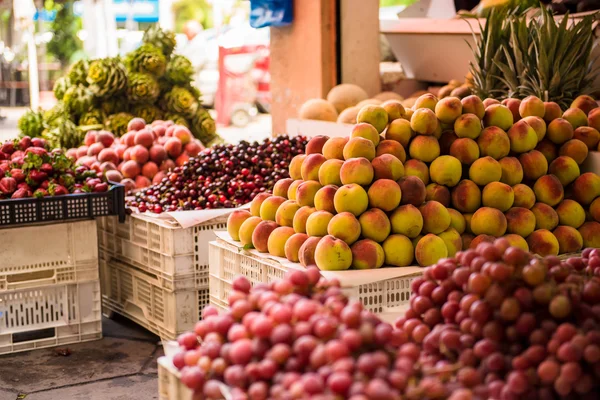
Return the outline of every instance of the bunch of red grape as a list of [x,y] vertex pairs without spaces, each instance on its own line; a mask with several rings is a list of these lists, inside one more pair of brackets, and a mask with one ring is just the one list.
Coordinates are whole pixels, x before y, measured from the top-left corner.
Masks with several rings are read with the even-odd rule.
[[410,310],[395,323],[407,342],[401,346],[396,364],[413,378],[403,394],[407,399],[535,399],[548,400],[561,398],[600,399],[600,280],[591,264],[600,261],[600,250],[586,249],[581,256],[562,261],[556,257],[538,258],[517,248],[509,247],[505,239],[499,239],[494,244],[482,243],[475,249],[459,253],[455,259],[446,259],[424,270],[424,276],[413,281]]

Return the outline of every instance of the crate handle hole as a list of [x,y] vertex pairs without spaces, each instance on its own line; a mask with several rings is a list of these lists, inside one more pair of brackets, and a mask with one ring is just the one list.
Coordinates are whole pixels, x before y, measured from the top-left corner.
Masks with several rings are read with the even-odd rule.
[[55,270],[46,270],[44,271],[39,271],[27,273],[17,274],[7,276],[7,283],[15,283],[31,281],[37,280],[50,279],[54,278]]
[[12,334],[13,342],[14,344],[19,343],[44,339],[52,338],[56,336],[55,328],[48,328],[44,329],[19,333]]

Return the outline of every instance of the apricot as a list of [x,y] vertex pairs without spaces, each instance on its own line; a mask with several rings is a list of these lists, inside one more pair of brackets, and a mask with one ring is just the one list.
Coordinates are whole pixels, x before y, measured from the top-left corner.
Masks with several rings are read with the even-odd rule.
[[286,200],[284,197],[276,196],[270,196],[263,201],[260,207],[260,217],[265,221],[275,221],[276,214],[278,209]]
[[526,240],[522,236],[515,234],[508,234],[503,237],[509,242],[509,243],[511,247],[516,247],[528,252],[529,251],[529,247]]
[[540,151],[536,150],[532,150],[519,156],[519,160],[522,167],[524,177],[529,180],[537,180],[542,176],[548,174],[548,162],[544,155]]
[[481,204],[481,190],[473,181],[465,179],[459,182],[459,183],[452,191],[452,203],[453,207],[462,212],[465,213],[473,212],[479,208]]
[[[311,206],[311,207],[315,205],[315,198],[316,194],[322,187],[320,183],[316,181],[304,181],[298,186],[296,192],[295,199],[300,207],[307,206]],[[290,199],[292,197],[288,196]]]
[[446,230],[450,226],[451,218],[447,208],[437,201],[428,201],[419,208],[423,218],[423,233],[431,233],[438,234]]
[[586,216],[584,208],[580,204],[573,200],[565,199],[557,206],[555,210],[558,215],[560,225],[564,225],[572,227],[576,229],[580,227],[585,222]]
[[388,127],[385,134],[385,140],[393,140],[398,142],[405,148],[408,146],[410,141],[415,134],[410,125],[410,122],[404,119],[396,119],[391,122]]
[[523,120],[533,128],[536,133],[538,140],[538,142],[544,139],[547,130],[547,126],[545,122],[542,118],[534,116],[529,116],[523,119]]
[[423,135],[433,135],[438,128],[439,121],[438,120],[435,113],[431,109],[425,108],[416,108],[410,119],[411,129],[418,134]]
[[452,123],[461,116],[463,107],[460,99],[453,97],[447,97],[442,99],[436,104],[435,109],[435,113],[439,121],[446,123]]
[[[600,141],[600,132],[596,129],[592,127],[583,126],[578,128],[574,131],[573,139],[579,140],[586,144],[589,150],[596,150],[597,146]],[[597,114],[600,115],[600,112]]]
[[545,112],[543,118],[546,123],[549,123],[555,119],[560,118],[562,115],[562,111],[560,107],[557,103],[553,102],[544,102],[545,110]]
[[366,211],[360,215],[359,220],[362,236],[365,238],[373,240],[377,242],[382,242],[389,236],[391,229],[391,223],[386,214],[381,210],[377,208],[373,208]]
[[405,169],[405,176],[413,176],[419,178],[425,186],[429,183],[430,176],[429,175],[429,170],[426,164],[422,161],[413,159],[407,161],[404,165]]
[[538,98],[534,96],[529,96],[522,100],[519,107],[519,111],[520,115],[524,118],[530,116],[544,117],[545,113],[545,106],[543,101]]
[[391,211],[398,207],[400,203],[402,193],[399,185],[395,181],[388,179],[381,179],[374,182],[370,187],[367,193],[369,198],[369,206],[382,209],[384,211]]
[[317,210],[313,207],[305,206],[299,209],[295,214],[293,220],[293,227],[296,233],[306,233],[306,223],[309,216]]
[[414,249],[413,244],[410,239],[403,235],[397,234],[389,236],[383,243],[382,247],[385,255],[385,264],[390,266],[399,267],[403,267],[410,266],[414,259]]
[[323,156],[328,160],[336,159],[339,160],[344,160],[343,150],[349,139],[348,137],[332,137],[323,145],[322,152]]
[[385,258],[385,254],[381,245],[374,241],[369,239],[364,239],[355,243],[351,246],[352,256],[352,267],[359,270],[380,268],[384,264]]
[[372,104],[369,104],[362,107],[359,112],[357,116],[357,123],[367,123],[371,125],[380,133],[385,129],[388,123],[388,114],[385,109],[381,106]]
[[275,221],[278,225],[283,226],[292,227],[295,214],[301,207],[296,201],[292,200],[287,200],[281,204],[277,210],[275,217]]
[[517,121],[507,132],[510,143],[510,150],[516,153],[524,153],[534,149],[538,142],[538,137],[536,131],[524,120]]
[[462,114],[454,123],[454,131],[456,135],[460,138],[464,138],[477,139],[482,131],[482,126],[481,121],[476,115],[472,114]]
[[583,248],[600,248],[600,223],[595,221],[591,221],[583,224],[578,230],[582,237],[583,241]]
[[571,139],[563,144],[559,150],[559,156],[567,156],[573,159],[577,164],[581,165],[585,160],[587,158],[589,149],[585,143],[577,139]]
[[268,238],[267,247],[268,251],[272,256],[281,257],[285,257],[285,245],[288,239],[295,234],[293,228],[285,226],[281,226],[272,231]]
[[246,220],[252,216],[250,212],[246,210],[236,210],[231,213],[228,217],[227,222],[227,231],[233,240],[240,241],[239,232],[241,226]]
[[448,208],[448,212],[449,212],[451,218],[451,222],[450,227],[456,230],[459,234],[463,234],[465,232],[466,228],[466,222],[464,216],[458,211],[456,209]]
[[335,213],[334,201],[334,197],[338,187],[334,185],[326,185],[319,189],[316,193],[314,197],[314,207],[319,211],[323,210]]
[[522,165],[517,158],[513,157],[505,157],[498,161],[502,169],[502,174],[500,180],[500,182],[513,186],[520,183],[523,179],[524,172]]
[[264,220],[256,226],[252,235],[252,243],[255,249],[261,252],[268,252],[268,240],[271,234],[278,226],[274,221],[266,221]]
[[420,178],[416,176],[406,176],[397,181],[400,187],[402,195],[401,198],[401,204],[411,204],[415,206],[419,206],[425,201],[426,197],[426,186]]
[[487,156],[477,160],[470,166],[469,171],[469,175],[470,179],[478,185],[483,186],[491,182],[500,181],[502,174],[502,168],[498,161],[497,161],[491,157]]
[[513,127],[514,119],[512,113],[509,108],[500,104],[493,104],[486,107],[484,116],[483,121],[485,127],[495,126],[500,128],[505,131],[509,129],[512,125]]
[[343,154],[344,160],[347,160],[351,158],[363,157],[370,161],[376,156],[376,150],[373,142],[367,139],[360,137],[355,137],[350,139],[349,139],[345,146],[344,145]]
[[574,130],[581,126],[588,126],[588,119],[585,113],[581,109],[577,108],[568,108],[563,114],[562,118],[568,121],[572,126]]
[[598,197],[600,196],[600,176],[592,172],[588,172],[583,174],[582,174],[574,181],[572,186],[573,196],[576,201],[583,205],[587,205],[591,203]]
[[552,142],[556,144],[561,144],[573,138],[574,134],[574,129],[572,125],[566,120],[562,118],[557,118],[548,124],[547,129],[547,138]]
[[558,157],[558,150],[556,145],[548,139],[543,139],[545,140],[540,141],[536,147],[536,150],[542,153],[546,159],[549,164],[551,162]]
[[272,196],[270,193],[266,193],[264,192],[256,195],[252,201],[250,207],[250,212],[252,216],[260,216],[260,209],[262,204],[264,200]]
[[535,216],[536,220],[536,229],[540,229],[553,230],[559,223],[559,217],[557,213],[553,208],[546,204],[542,203],[536,203],[531,209]]
[[430,166],[430,177],[433,182],[450,187],[456,186],[460,181],[462,173],[462,166],[460,161],[456,157],[444,155],[434,159]]
[[306,233],[310,236],[318,236],[322,237],[327,235],[327,230],[330,220],[335,216],[331,213],[326,211],[315,211],[309,215],[306,221]]
[[473,234],[478,235],[484,234],[496,237],[499,237],[505,234],[507,227],[507,220],[505,216],[501,211],[494,208],[486,207],[482,207],[475,211],[472,217],[470,227]]
[[307,181],[311,180],[315,181],[319,181],[319,171],[322,164],[326,161],[325,157],[321,154],[317,153],[313,153],[306,156],[302,164],[301,171],[302,180]]
[[458,159],[461,163],[466,165],[470,165],[478,159],[480,158],[480,152],[479,148],[477,144],[474,140],[467,138],[459,138],[452,143],[449,150],[450,155]]
[[348,212],[343,212],[333,216],[329,222],[327,228],[327,233],[335,237],[344,241],[349,245],[351,245],[358,240],[361,234],[361,225],[356,217],[352,214]]
[[366,158],[360,157],[358,158],[351,158],[344,161],[340,171],[340,177],[342,184],[357,184],[365,186],[369,185],[373,181],[374,171],[370,162]]
[[581,234],[577,229],[570,226],[563,226],[561,225],[554,229],[553,234],[557,240],[559,244],[559,254],[562,254],[578,252],[582,249],[583,245],[583,238]]
[[595,99],[588,95],[579,95],[572,103],[570,108],[578,108],[582,110],[586,115],[590,113],[589,112],[599,107]]
[[273,188],[273,195],[282,197],[287,198],[287,195],[289,187],[293,182],[294,180],[290,178],[284,178],[276,182]]
[[413,205],[408,204],[398,207],[390,216],[390,220],[392,233],[405,235],[410,238],[414,238],[420,234],[424,225],[424,219],[422,213]]
[[302,266],[307,267],[312,265],[316,265],[315,258],[315,252],[317,244],[321,241],[322,237],[310,237],[306,239],[299,249],[298,256],[299,261]]
[[466,97],[461,100],[462,106],[462,113],[468,113],[475,114],[479,119],[483,119],[485,114],[485,107],[482,101],[477,95],[471,95]]
[[448,257],[448,249],[443,239],[433,234],[427,234],[420,239],[415,248],[415,257],[420,266],[428,266],[437,263],[440,259]]
[[485,207],[495,208],[504,212],[513,206],[514,200],[514,193],[512,187],[504,183],[498,182],[491,182],[485,186],[482,192],[482,202]]
[[328,235],[321,239],[315,248],[314,257],[317,267],[322,270],[335,271],[349,269],[352,263],[352,253],[349,246],[343,241],[332,236]]
[[507,221],[507,232],[510,234],[516,234],[525,237],[529,236],[536,228],[536,221],[535,214],[531,210],[521,207],[513,207],[505,213]]
[[289,262],[299,262],[299,253],[300,249],[304,243],[308,240],[309,236],[304,233],[294,233],[286,242],[284,248],[285,256]]
[[451,227],[437,235],[444,241],[448,251],[448,257],[454,257],[458,251],[462,250],[462,245],[463,245],[461,236],[458,231],[457,231]]
[[553,255],[555,256],[559,254],[559,245],[558,241],[551,231],[543,229],[539,229],[530,234],[526,239],[531,252],[537,254],[541,256],[549,256]]
[[547,204],[553,207],[562,201],[564,197],[564,189],[560,180],[554,175],[544,175],[536,181],[533,188],[537,201]]
[[440,203],[446,207],[449,207],[451,198],[450,190],[445,186],[434,183],[430,183],[426,188],[426,201],[432,201],[430,200],[436,201]]
[[239,240],[244,247],[248,247],[252,248],[253,246],[252,238],[254,231],[258,225],[262,222],[261,218],[257,216],[253,216],[248,218],[241,224],[238,232]]
[[297,192],[298,188],[304,181],[300,179],[298,180],[294,180],[290,186],[288,187],[287,198],[291,200],[296,200],[297,198]]
[[354,184],[348,184],[340,187],[336,192],[334,198],[334,203],[336,211],[339,213],[346,211],[350,212],[356,216],[358,216],[367,210],[369,201],[367,193],[360,185]]
[[391,179],[396,181],[403,177],[405,172],[404,170],[404,166],[400,160],[396,157],[390,154],[383,154],[374,158],[371,163],[373,168],[375,180],[382,179]]
[[389,154],[394,156],[400,160],[403,164],[406,160],[406,152],[403,146],[399,142],[392,140],[382,140],[379,144],[376,149],[376,156],[380,156],[384,154]]
[[351,132],[350,138],[361,137],[367,139],[373,142],[374,146],[378,145],[380,140],[379,133],[376,128],[372,125],[368,123],[359,123],[354,126]]
[[501,159],[509,154],[511,148],[509,138],[506,132],[499,128],[494,126],[485,128],[477,139],[480,156],[489,156],[497,160]]
[[415,137],[411,142],[409,148],[409,153],[411,158],[419,160],[425,162],[431,162],[437,158],[440,154],[440,148],[438,140],[432,136],[425,136],[421,135]]

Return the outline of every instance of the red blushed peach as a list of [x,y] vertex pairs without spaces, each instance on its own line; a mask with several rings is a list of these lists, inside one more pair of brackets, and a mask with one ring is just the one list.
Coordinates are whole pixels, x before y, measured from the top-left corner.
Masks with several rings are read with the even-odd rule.
[[95,143],[91,145],[90,145],[88,149],[87,155],[90,156],[97,156],[104,148],[105,147],[101,144],[103,143]]
[[287,194],[289,187],[294,180],[290,178],[286,178],[280,180],[276,182],[273,189],[273,193],[275,196],[279,196],[283,197],[287,199]]
[[317,244],[321,241],[321,237],[310,237],[304,241],[304,242],[300,247],[298,254],[298,258],[301,265],[305,267],[313,265],[316,265],[314,256]]
[[304,233],[295,233],[286,241],[284,249],[286,258],[292,262],[299,262],[299,252],[302,245],[310,238]]
[[182,150],[182,144],[180,140],[177,138],[173,137],[169,139],[168,139],[164,146],[166,151],[171,158],[176,158],[181,154]]
[[323,154],[323,148],[326,142],[328,141],[329,137],[322,135],[318,135],[313,137],[309,140],[309,141],[306,146],[305,151],[307,155],[312,154]]
[[181,141],[182,145],[186,145],[192,141],[193,137],[191,133],[187,127],[181,126],[177,126],[174,131],[172,136],[177,138]]
[[182,166],[189,160],[189,156],[187,154],[183,153],[181,155],[176,158],[175,163],[178,166]]
[[134,118],[129,121],[129,122],[127,126],[128,131],[135,130],[139,130],[143,129],[146,125],[145,119],[141,118]]
[[149,158],[149,153],[147,149],[143,146],[141,145],[136,145],[131,149],[130,154],[131,160],[138,162],[139,164],[143,164],[147,162]]
[[113,134],[112,133],[108,131],[103,130],[98,132],[97,137],[97,142],[98,142],[102,143],[105,147],[109,147],[115,142],[115,138]]
[[67,149],[66,156],[72,160],[76,160],[78,158],[77,155],[77,149],[73,148],[72,148],[68,150]]
[[426,192],[426,186],[420,178],[416,176],[406,176],[397,181],[399,185],[401,190],[401,205],[410,204],[415,206],[419,206],[425,202],[427,193]]
[[102,149],[98,155],[98,161],[102,163],[107,162],[111,162],[114,164],[118,164],[119,162],[119,158],[115,150],[110,148],[104,148],[106,149]]
[[153,186],[155,184],[161,183],[164,178],[166,177],[166,173],[164,171],[160,171],[153,177],[152,182]]
[[80,158],[84,156],[87,156],[87,153],[89,149],[89,147],[84,145],[79,147],[76,152],[77,156],[77,158]]
[[133,147],[135,144],[134,139],[135,141],[135,134],[138,132],[129,132],[120,137],[120,139],[123,144],[127,145],[127,147]]
[[128,193],[136,188],[135,186],[135,182],[133,179],[125,178],[120,183],[124,185],[126,193]]
[[158,172],[158,168],[157,164],[151,161],[150,161],[143,165],[142,170],[142,175],[148,177],[146,178],[152,179]]
[[151,126],[152,131],[154,132],[157,137],[165,136],[167,127],[163,125],[155,125]]
[[122,175],[119,171],[115,170],[108,170],[110,171],[106,171],[105,176],[108,181],[113,182],[120,182],[123,180],[123,176]]
[[154,162],[158,165],[160,165],[166,158],[167,160],[167,153],[163,146],[157,144],[155,145],[154,145],[150,148],[149,153],[150,160]]
[[269,237],[274,230],[278,227],[276,223],[272,221],[261,221],[256,227],[252,235],[252,243],[256,250],[260,252],[268,252],[268,241]]
[[97,131],[93,131],[93,130],[87,132],[84,139],[84,144],[89,147],[90,146],[95,143],[96,143],[97,139]]
[[140,168],[137,162],[133,161],[134,160],[131,160],[127,161],[122,164],[121,171],[122,175],[126,178],[134,178],[140,174]]
[[301,169],[301,173],[302,179],[306,181],[310,180],[319,181],[319,170],[322,164],[327,161],[323,155],[318,153],[314,153],[306,156],[302,164]]
[[110,170],[115,170],[117,169],[115,164],[109,161],[105,161],[107,162],[103,162],[100,166],[100,170],[105,173],[106,172]]
[[154,136],[152,132],[148,130],[144,129],[137,132],[134,137],[134,142],[136,145],[140,145],[146,148],[150,148],[152,145],[154,141]]
[[137,189],[139,189],[147,187],[151,185],[151,181],[146,177],[142,175],[138,175],[135,179],[135,184]]
[[189,156],[194,157],[198,155],[203,149],[204,151],[204,146],[197,140],[192,140],[192,141],[184,146],[184,152],[188,154]]
[[119,159],[122,160],[124,156],[124,153],[127,148],[128,147],[124,144],[118,144],[115,148],[115,150]]
[[165,159],[160,165],[159,169],[162,171],[169,171],[175,168],[176,166],[174,161],[170,159]]

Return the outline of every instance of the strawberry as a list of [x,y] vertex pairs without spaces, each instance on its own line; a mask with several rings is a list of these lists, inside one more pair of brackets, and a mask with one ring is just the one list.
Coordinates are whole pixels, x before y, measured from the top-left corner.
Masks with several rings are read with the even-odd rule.
[[48,174],[46,172],[35,170],[30,170],[29,173],[28,178],[31,180],[36,183],[40,183],[44,181],[48,178]]
[[28,183],[22,182],[17,185],[17,190],[22,188],[28,191],[32,191],[32,189]]
[[25,153],[27,154],[32,153],[40,156],[44,156],[48,154],[48,153],[44,148],[40,147],[30,147],[26,149]]
[[32,146],[44,148],[47,146],[47,143],[45,139],[37,137],[31,139]]
[[20,150],[25,150],[30,147],[31,147],[32,143],[31,139],[29,136],[25,136],[21,138],[18,143],[18,146]]
[[5,153],[1,151],[0,152],[0,160],[8,160],[10,158],[9,154]]
[[53,171],[54,170],[52,165],[49,163],[45,163],[41,165],[39,169],[43,172],[47,174],[51,174]]
[[17,188],[17,183],[15,179],[11,177],[5,177],[1,179],[0,180],[0,192],[4,194],[10,194],[14,192]]
[[11,199],[26,198],[31,196],[31,192],[24,188],[20,188],[22,189],[18,189],[12,194]]
[[103,182],[96,184],[93,189],[93,192],[106,192],[108,189],[108,184],[104,182]]
[[24,172],[20,169],[14,168],[10,171],[11,178],[12,176],[16,181],[18,183],[25,181],[26,176]]
[[12,154],[15,150],[14,144],[11,142],[6,142],[0,147],[0,151],[7,154]]
[[56,196],[61,195],[65,195],[69,194],[68,190],[63,186],[59,184],[52,184],[50,185],[49,186],[48,191],[51,195]]
[[38,188],[33,194],[33,197],[40,198],[44,198],[42,197],[48,196],[48,192],[47,190],[42,188]]

